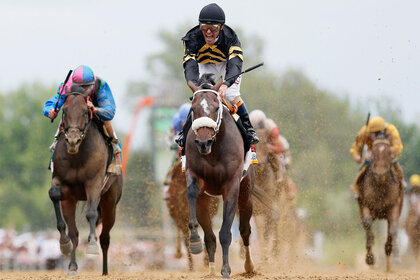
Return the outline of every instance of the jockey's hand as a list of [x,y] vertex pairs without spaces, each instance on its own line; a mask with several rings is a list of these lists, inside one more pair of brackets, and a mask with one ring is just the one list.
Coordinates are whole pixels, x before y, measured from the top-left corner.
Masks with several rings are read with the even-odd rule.
[[57,115],[57,111],[55,109],[51,109],[49,112],[48,117],[51,119],[55,119]]
[[90,100],[87,100],[87,104],[89,109],[92,110],[93,114],[94,113],[96,112],[96,108]]
[[362,160],[361,156],[357,156],[355,159],[358,164],[361,164]]
[[218,92],[219,93],[221,98],[224,98],[224,96],[228,87],[226,86],[228,85],[222,84],[219,89]]

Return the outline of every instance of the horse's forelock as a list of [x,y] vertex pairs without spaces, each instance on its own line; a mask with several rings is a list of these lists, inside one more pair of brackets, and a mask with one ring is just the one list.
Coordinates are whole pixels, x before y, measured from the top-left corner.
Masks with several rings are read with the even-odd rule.
[[78,85],[74,84],[73,84],[70,89],[70,92],[73,93],[78,93],[83,94],[85,93],[85,89],[82,87]]
[[198,83],[202,89],[211,89],[211,87],[215,85],[215,83],[214,74],[209,73],[207,74],[203,74],[199,80]]

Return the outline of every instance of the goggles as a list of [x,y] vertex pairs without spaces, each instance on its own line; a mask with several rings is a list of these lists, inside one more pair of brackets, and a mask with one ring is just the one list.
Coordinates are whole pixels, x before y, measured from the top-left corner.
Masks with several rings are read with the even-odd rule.
[[200,23],[199,25],[201,30],[205,32],[207,32],[208,29],[210,29],[210,31],[214,33],[220,30],[221,25],[219,24]]

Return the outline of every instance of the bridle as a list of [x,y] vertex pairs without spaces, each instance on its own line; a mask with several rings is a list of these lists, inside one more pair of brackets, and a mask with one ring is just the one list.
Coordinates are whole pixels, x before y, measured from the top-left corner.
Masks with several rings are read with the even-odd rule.
[[[372,151],[374,146],[382,144],[390,146],[390,142],[388,140],[384,139],[379,139],[375,140],[372,144]],[[392,171],[392,166],[394,161],[391,161],[389,167],[383,174],[389,173],[390,171],[393,176]],[[375,175],[377,173],[373,171],[375,170],[372,170]]]
[[[67,137],[68,130],[71,128],[75,128],[81,132],[81,138],[83,141],[86,136],[88,130],[91,125],[93,118],[93,112],[94,111],[90,110],[89,119],[87,125],[83,128],[79,126],[68,126],[67,128],[64,122],[64,117],[62,117],[62,126],[64,133],[65,137]],[[71,93],[66,95],[66,98],[71,95],[84,97],[85,101],[86,101],[91,98],[90,97],[86,97],[81,93],[77,92],[73,92]],[[64,110],[63,113],[64,115]]]
[[215,141],[216,135],[219,131],[222,120],[223,112],[223,108],[222,101],[220,95],[217,91],[210,89],[201,89],[196,91],[195,91],[192,97],[193,101],[196,96],[196,94],[202,92],[210,92],[216,95],[216,96],[218,100],[218,108],[217,117],[216,121],[208,117],[201,117],[197,119],[194,119],[194,114],[192,110],[192,120],[193,118],[192,128],[196,136],[199,128],[204,127],[208,127],[213,128],[214,134],[211,139]]

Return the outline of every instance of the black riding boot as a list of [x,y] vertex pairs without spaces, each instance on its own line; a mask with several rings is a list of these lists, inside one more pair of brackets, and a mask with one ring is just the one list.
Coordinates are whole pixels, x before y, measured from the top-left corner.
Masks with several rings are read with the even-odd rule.
[[244,103],[238,107],[238,109],[237,113],[240,117],[240,119],[246,131],[248,140],[251,145],[259,142],[259,138],[258,138],[254,129],[249,118],[249,115],[246,107]]
[[190,108],[190,112],[189,112],[185,123],[182,129],[178,134],[174,141],[178,144],[178,146],[182,148],[183,152],[185,150],[184,147],[185,147],[186,139],[187,134],[192,124],[192,119],[191,114],[192,110]]

